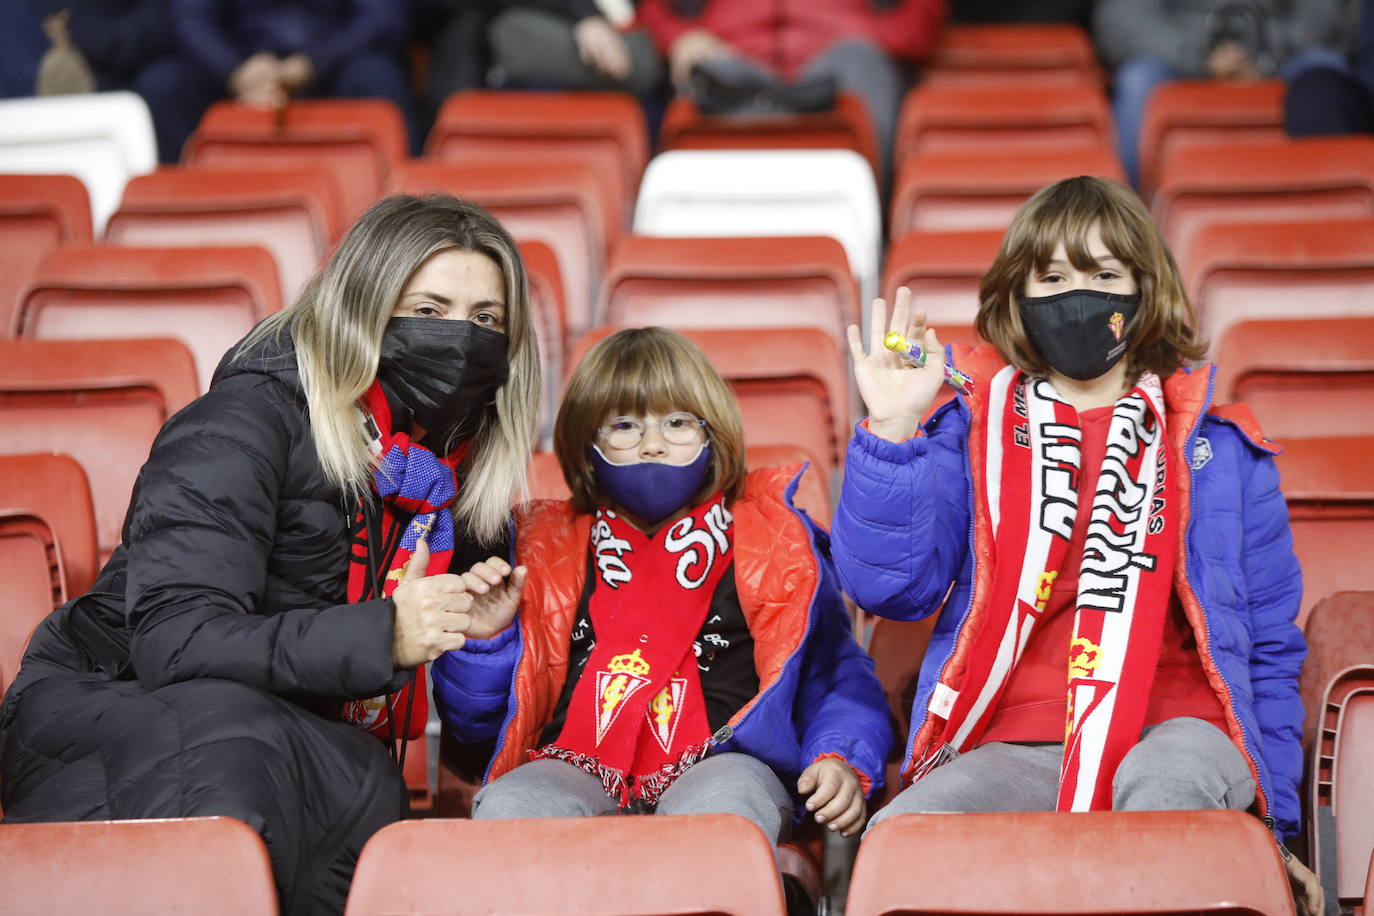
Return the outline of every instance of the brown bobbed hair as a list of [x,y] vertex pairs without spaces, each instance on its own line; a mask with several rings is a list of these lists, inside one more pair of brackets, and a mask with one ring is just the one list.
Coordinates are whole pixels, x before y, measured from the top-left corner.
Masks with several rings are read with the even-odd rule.
[[687,411],[706,421],[705,431],[712,451],[707,479],[694,501],[699,502],[721,491],[729,504],[742,494],[745,470],[742,420],[734,394],[698,347],[680,333],[660,327],[622,329],[599,342],[585,355],[571,376],[554,424],[554,448],[577,513],[590,513],[610,502],[598,489],[588,452],[596,441],[598,429],[609,416],[658,414]]
[[1128,376],[1132,381],[1148,370],[1165,379],[1188,361],[1201,360],[1207,348],[1198,336],[1193,309],[1185,293],[1175,261],[1143,203],[1132,191],[1113,181],[1097,177],[1081,176],[1062,180],[1037,191],[1015,214],[993,263],[981,279],[976,327],[980,336],[994,346],[1009,363],[1032,375],[1045,375],[1050,369],[1027,338],[1021,319],[1019,306],[1028,276],[1047,267],[1061,242],[1072,265],[1084,271],[1096,264],[1088,248],[1088,235],[1094,225],[1099,227],[1103,243],[1135,277],[1141,301],[1129,328],[1129,343],[1125,358]]

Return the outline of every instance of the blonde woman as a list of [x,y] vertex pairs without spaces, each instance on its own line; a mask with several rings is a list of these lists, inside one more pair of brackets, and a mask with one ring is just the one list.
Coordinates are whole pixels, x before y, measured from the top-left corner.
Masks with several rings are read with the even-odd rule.
[[887,713],[871,662],[850,635],[847,614],[834,580],[825,532],[791,504],[799,468],[764,468],[745,474],[741,415],[730,389],[694,345],[672,330],[647,328],[619,331],[591,349],[571,378],[555,425],[555,448],[573,499],[535,502],[517,514],[516,568],[502,561],[474,568],[468,583],[476,598],[469,644],[435,662],[436,700],[447,726],[463,741],[497,740],[496,752],[473,806],[476,818],[587,816],[617,813],[734,813],[752,820],[774,843],[785,839],[796,811],[848,836],[862,825],[865,796],[879,785],[890,740]]
[[0,754],[5,819],[10,822],[206,815],[234,815],[258,829],[268,843],[284,913],[340,913],[354,862],[368,835],[406,812],[404,781],[380,737],[415,736],[424,723],[423,691],[404,692],[420,665],[464,643],[470,599],[459,571],[501,547],[535,432],[539,373],[523,266],[509,235],[484,210],[452,198],[392,197],[366,212],[294,304],[258,327],[224,359],[209,392],[167,422],[139,476],[122,539],[91,592],[55,611],[37,630],[3,708]]
[[[873,819],[909,812],[1252,809],[1281,840],[1298,830],[1302,715],[1296,680],[1307,648],[1295,619],[1302,583],[1272,455],[1276,452],[1244,406],[1212,404],[1212,366],[1195,366],[1204,351],[1173,259],[1139,198],[1113,181],[1080,176],[1043,188],[1018,211],[982,284],[977,327],[990,346],[951,349],[952,364],[973,379],[971,391],[922,421],[943,379],[944,350],[901,290],[889,326],[882,301],[875,302],[870,349],[865,355],[857,328],[849,329],[856,376],[870,415],[851,441],[835,528],[836,565],[847,591],[867,610],[896,619],[920,619],[942,608],[922,670],[902,770],[908,787]],[[1320,890],[1312,874],[1284,851],[1302,913],[1320,912]],[[921,342],[930,357],[919,369],[883,348],[888,330]]]

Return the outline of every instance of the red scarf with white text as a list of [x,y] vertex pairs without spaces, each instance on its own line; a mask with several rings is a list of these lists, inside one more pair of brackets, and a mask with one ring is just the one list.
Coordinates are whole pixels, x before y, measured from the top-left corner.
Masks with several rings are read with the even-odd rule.
[[564,760],[601,778],[606,792],[624,808],[637,801],[651,807],[674,779],[709,752],[711,734],[693,644],[707,616],[714,591],[732,560],[732,516],[718,496],[694,508],[691,513],[648,536],[611,511],[599,509],[590,531],[597,575],[588,608],[596,643],[572,693],[564,726],[553,744],[531,752],[531,758],[551,757]]

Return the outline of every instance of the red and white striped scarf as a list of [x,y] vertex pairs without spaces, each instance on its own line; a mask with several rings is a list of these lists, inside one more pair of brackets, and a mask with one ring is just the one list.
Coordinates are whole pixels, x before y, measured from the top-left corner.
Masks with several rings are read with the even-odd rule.
[[[1147,373],[1114,407],[1081,560],[1072,639],[1066,650],[1068,704],[1058,810],[1110,810],[1112,779],[1121,760],[1139,739],[1149,699],[1171,587],[1176,541],[1162,386],[1156,376]],[[970,647],[963,690],[954,698],[943,740],[960,753],[976,747],[1046,606],[1054,582],[1063,565],[1078,512],[1082,436],[1077,413],[1044,379],[1031,378],[1008,366],[991,380],[986,418],[972,433],[984,437],[985,510],[993,531],[994,565],[987,614]]]

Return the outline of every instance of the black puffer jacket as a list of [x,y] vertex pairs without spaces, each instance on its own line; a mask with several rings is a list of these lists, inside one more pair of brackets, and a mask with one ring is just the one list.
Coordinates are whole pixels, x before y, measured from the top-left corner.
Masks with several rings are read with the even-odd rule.
[[369,834],[404,813],[404,785],[380,743],[351,726],[316,716],[320,698],[367,697],[398,689],[412,674],[392,667],[393,609],[387,600],[347,603],[348,521],[340,491],[325,479],[313,445],[306,406],[290,344],[267,342],[241,361],[222,363],[210,391],[166,422],[138,479],[122,540],[90,593],[56,610],[38,629],[0,712],[0,799],[8,821],[26,821],[224,814],[241,817],[268,839],[285,910],[328,913],[341,908],[355,857]]

